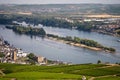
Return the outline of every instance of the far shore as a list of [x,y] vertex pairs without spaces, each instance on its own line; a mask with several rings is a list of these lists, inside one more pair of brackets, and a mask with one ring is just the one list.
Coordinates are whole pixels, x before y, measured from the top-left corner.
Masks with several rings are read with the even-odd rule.
[[48,39],[52,40],[63,43],[67,44],[78,47],[85,48],[97,51],[102,51],[102,49],[100,48],[93,47],[87,46],[83,44],[71,42],[70,41],[66,41],[59,39],[51,37],[45,37]]

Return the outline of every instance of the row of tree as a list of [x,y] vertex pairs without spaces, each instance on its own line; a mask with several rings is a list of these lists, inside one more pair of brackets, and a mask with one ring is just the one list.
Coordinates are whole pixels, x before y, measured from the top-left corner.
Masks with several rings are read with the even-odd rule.
[[15,32],[21,34],[35,35],[45,36],[46,34],[45,30],[42,28],[34,28],[30,27],[18,26],[6,26],[6,28],[11,29]]
[[90,31],[92,31],[90,30],[94,28],[91,23],[87,22],[82,23],[78,22],[71,23],[65,20],[55,19],[57,18],[51,17],[44,17],[37,15],[31,15],[27,16],[23,15],[0,15],[0,24],[12,24],[12,21],[16,21],[21,22],[26,21],[24,22],[36,25],[41,24],[45,26],[49,26],[63,28],[67,28],[72,29],[73,27],[77,27],[78,30]]
[[63,40],[72,42],[86,45],[87,46],[100,48],[104,50],[109,50],[107,51],[115,52],[115,49],[110,47],[111,48],[107,47],[106,47],[93,40],[86,39],[82,39],[78,37],[74,37],[68,36],[64,37],[60,37],[56,35],[51,34],[47,34],[48,37],[51,37]]

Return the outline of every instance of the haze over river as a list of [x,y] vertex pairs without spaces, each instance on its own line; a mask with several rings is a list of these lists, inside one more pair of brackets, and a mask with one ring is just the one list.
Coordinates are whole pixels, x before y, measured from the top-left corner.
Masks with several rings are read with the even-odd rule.
[[85,38],[94,40],[105,46],[110,47],[112,47],[116,49],[116,53],[114,54],[101,51],[95,51],[83,48],[76,47],[72,46],[59,42],[54,41],[47,39],[42,39],[42,38],[38,36],[34,36],[22,35],[17,34],[11,30],[4,28],[5,27],[4,25],[0,25],[0,36],[1,36],[6,40],[12,45],[18,48],[20,48],[24,51],[28,52],[32,52],[36,54],[37,55],[46,57],[48,59],[54,60],[58,60],[66,62],[71,62],[75,64],[90,63],[97,63],[98,60],[101,60],[103,62],[107,62],[116,63],[116,62],[120,63],[120,42],[116,41],[119,40],[120,40],[120,37],[116,37],[107,35],[101,34],[94,32],[87,32],[75,30],[72,30],[60,28],[47,27],[43,27],[47,33],[53,34],[61,36],[76,36],[81,38]]

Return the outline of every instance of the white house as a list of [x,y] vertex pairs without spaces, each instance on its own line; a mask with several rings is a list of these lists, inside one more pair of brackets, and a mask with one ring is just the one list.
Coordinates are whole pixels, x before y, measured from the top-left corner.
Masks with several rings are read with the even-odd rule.
[[17,53],[17,57],[26,57],[28,53],[22,52],[24,53]]

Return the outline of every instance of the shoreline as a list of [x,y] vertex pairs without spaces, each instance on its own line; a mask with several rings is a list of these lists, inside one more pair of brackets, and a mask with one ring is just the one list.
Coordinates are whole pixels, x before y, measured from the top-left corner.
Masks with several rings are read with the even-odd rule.
[[[55,41],[60,42],[66,44],[70,44],[68,45],[79,47],[89,49],[97,51],[102,51],[102,49],[100,48],[87,46],[83,44],[71,42],[70,41],[66,41],[59,39],[51,37],[45,37],[45,38]],[[108,52],[108,51],[107,50],[107,52]]]
[[93,30],[90,32],[94,32],[102,34],[111,36],[120,37],[120,35],[117,34],[104,31],[97,30]]

